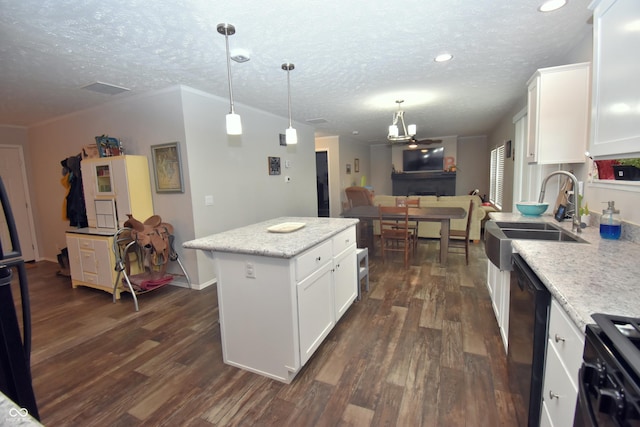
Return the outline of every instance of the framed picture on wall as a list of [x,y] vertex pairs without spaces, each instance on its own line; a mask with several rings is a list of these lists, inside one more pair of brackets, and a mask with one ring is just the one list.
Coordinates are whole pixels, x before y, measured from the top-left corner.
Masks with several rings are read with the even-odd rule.
[[151,147],[156,190],[159,193],[184,193],[184,187],[182,173],[180,152],[178,142],[165,143],[167,144],[152,145]]
[[281,171],[281,168],[280,157],[268,157],[268,167],[269,175],[280,175]]
[[357,159],[356,157],[354,160],[354,170],[356,173],[360,172],[359,161],[358,157]]

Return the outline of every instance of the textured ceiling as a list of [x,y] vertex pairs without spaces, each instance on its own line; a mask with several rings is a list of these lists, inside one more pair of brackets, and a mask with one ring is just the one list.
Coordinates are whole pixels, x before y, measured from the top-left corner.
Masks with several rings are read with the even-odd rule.
[[[555,12],[541,13],[536,10],[542,0],[305,0],[237,0],[231,1],[197,0],[151,1],[135,0],[0,0],[0,124],[28,125],[122,97],[181,84],[228,98],[224,37],[216,32],[216,24],[226,22],[236,26],[236,34],[230,37],[231,50],[242,48],[250,52],[251,61],[240,64],[231,62],[235,102],[287,117],[286,73],[280,67],[284,61],[296,64],[291,74],[293,120],[301,122],[320,117],[328,121],[315,127],[319,135],[351,135],[366,143],[383,142],[398,99],[404,99],[406,121],[418,124],[418,138],[452,135],[480,135],[488,132],[525,92],[525,83],[537,68],[555,65],[591,30],[587,0],[570,0],[567,6]],[[96,80],[130,88],[132,92],[111,96],[79,89]],[[446,64],[432,61],[441,52],[451,52],[455,58]]]

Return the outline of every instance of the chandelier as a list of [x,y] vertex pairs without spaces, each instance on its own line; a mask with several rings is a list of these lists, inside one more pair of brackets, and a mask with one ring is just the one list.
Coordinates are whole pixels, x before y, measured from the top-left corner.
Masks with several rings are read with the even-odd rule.
[[394,101],[398,104],[398,111],[394,113],[392,125],[389,126],[389,131],[387,139],[392,142],[408,142],[412,140],[416,133],[417,129],[415,124],[406,125],[404,118],[404,111],[401,110],[401,105],[405,100],[398,100]]

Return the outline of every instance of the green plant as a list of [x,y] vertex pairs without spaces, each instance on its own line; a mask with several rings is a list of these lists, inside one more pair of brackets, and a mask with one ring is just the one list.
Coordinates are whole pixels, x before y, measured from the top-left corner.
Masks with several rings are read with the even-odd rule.
[[638,168],[640,168],[640,158],[631,158],[627,159],[618,159],[619,164],[624,165],[634,166]]
[[578,197],[580,204],[579,214],[580,216],[585,215],[589,215],[590,213],[588,206],[588,203],[584,203],[583,205],[583,197],[582,195],[578,195]]

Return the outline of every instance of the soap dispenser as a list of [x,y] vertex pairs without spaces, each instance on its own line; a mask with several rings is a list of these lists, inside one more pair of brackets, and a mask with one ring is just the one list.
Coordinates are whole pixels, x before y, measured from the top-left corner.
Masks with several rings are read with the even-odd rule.
[[615,209],[614,201],[608,201],[608,208],[603,210],[603,212],[600,218],[600,237],[607,239],[619,239],[621,235],[621,226],[620,211]]

